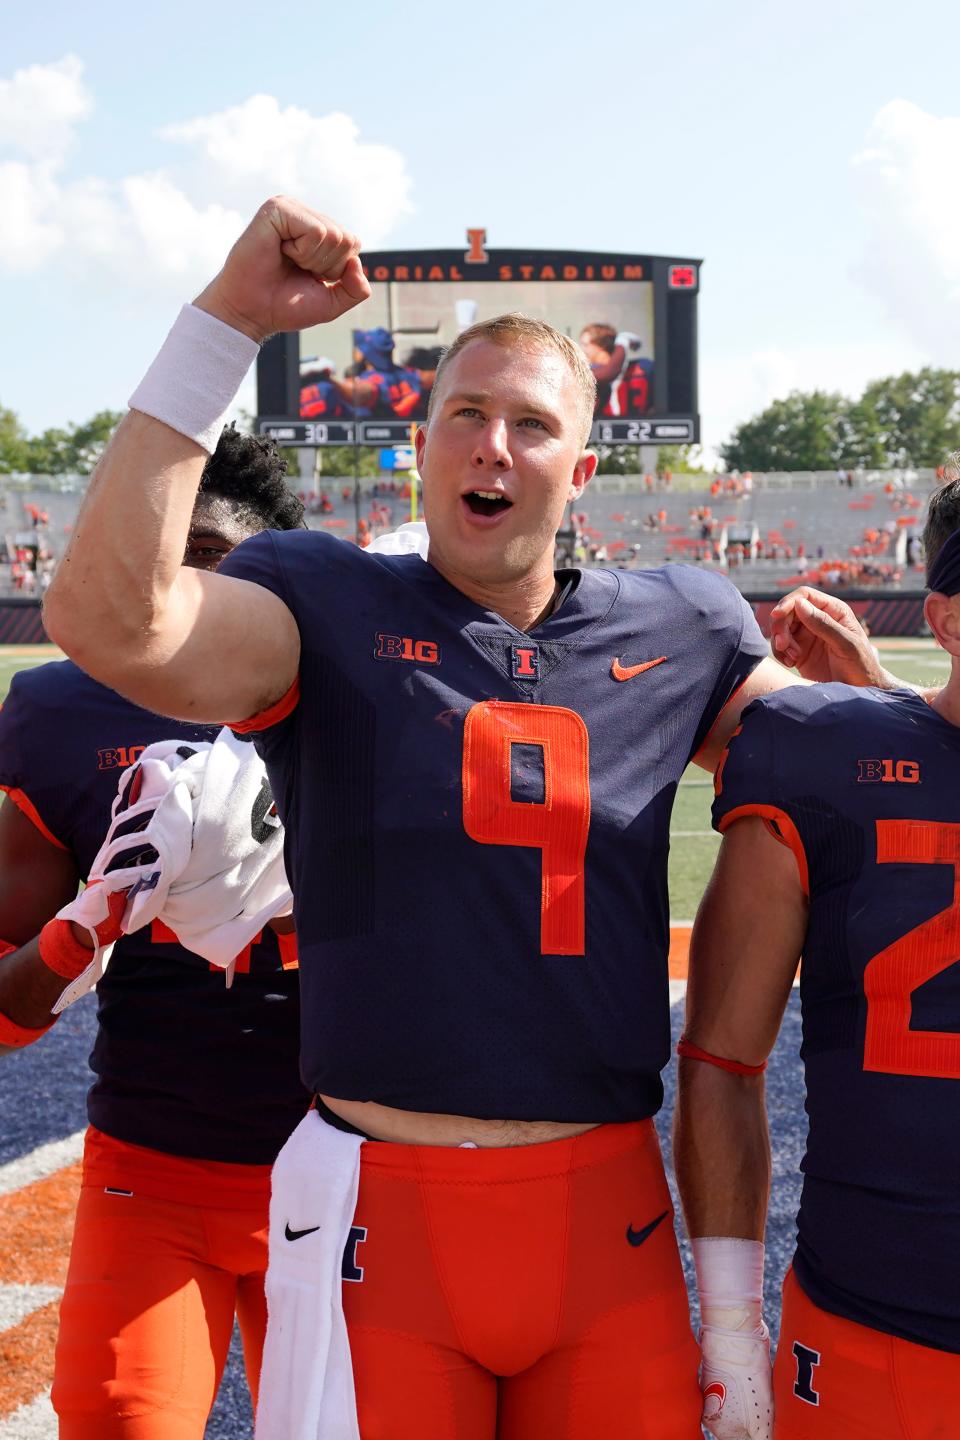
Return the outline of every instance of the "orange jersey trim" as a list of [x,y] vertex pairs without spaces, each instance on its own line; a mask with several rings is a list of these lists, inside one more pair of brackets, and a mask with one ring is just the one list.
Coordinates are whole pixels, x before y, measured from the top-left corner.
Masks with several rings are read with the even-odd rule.
[[[715,731],[727,709],[737,698],[744,687],[752,677],[757,666],[755,665],[744,678],[721,708],[706,735],[697,750],[690,758],[689,763],[700,763],[699,758],[711,743]],[[757,665],[759,665],[764,656],[757,659]],[[734,734],[739,733],[735,730],[730,738],[732,739]]]
[[804,895],[809,898],[809,871],[803,842],[792,820],[786,813],[774,806],[759,804],[746,804],[734,808],[718,822],[717,828],[721,834],[738,819],[749,816],[757,816],[765,821],[770,832],[777,841],[791,849],[795,858]]
[[715,797],[719,797],[722,793],[722,782],[723,772],[728,758],[730,746],[735,738],[742,732],[742,723],[733,731],[727,746],[724,750],[714,773],[714,789]]
[[282,968],[286,970],[299,968],[297,938],[295,930],[284,933],[277,933],[277,937]]
[[254,733],[268,729],[277,724],[291,714],[299,702],[300,696],[299,674],[289,689],[280,699],[271,706],[249,719],[235,723],[228,722],[231,730],[238,734]]
[[69,848],[53,834],[43,821],[35,807],[26,794],[20,789],[0,785],[0,791],[4,791],[12,802],[35,826],[46,839],[57,848],[65,851]]

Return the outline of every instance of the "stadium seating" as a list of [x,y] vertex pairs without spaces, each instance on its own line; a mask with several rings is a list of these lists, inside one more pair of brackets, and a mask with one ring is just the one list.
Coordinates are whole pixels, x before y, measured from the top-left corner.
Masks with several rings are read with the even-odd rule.
[[[846,567],[866,564],[879,571],[882,589],[917,588],[902,564],[904,547],[895,545],[896,535],[917,533],[933,473],[910,476],[910,488],[895,488],[881,475],[848,487],[832,476],[755,478],[751,492],[711,494],[707,478],[697,489],[647,489],[639,476],[600,476],[573,508],[575,516],[585,516],[577,557],[579,561],[650,568],[673,560],[715,564],[713,543],[757,535],[765,557],[730,566],[731,577],[745,593],[776,589],[805,578],[816,583],[817,575],[827,588],[842,587],[856,578]],[[40,535],[55,559],[61,554],[76,517],[82,490],[59,488],[58,483],[39,480],[32,487],[0,489],[0,514],[8,564],[0,566],[0,596],[25,593],[10,572],[18,537]],[[308,526],[355,540],[358,524],[350,477],[331,477],[322,481],[327,509],[314,500],[308,507]],[[389,480],[361,482],[360,536],[375,534],[409,518],[409,499]],[[710,541],[702,538],[702,521],[693,521],[690,513],[708,506],[715,523]],[[39,528],[32,523],[34,510],[45,512],[48,522]],[[839,570],[818,566],[818,558],[839,563]],[[42,585],[28,586],[26,593],[40,593]],[[868,532],[878,532],[873,543],[864,539]],[[854,583],[872,583],[860,573]]]

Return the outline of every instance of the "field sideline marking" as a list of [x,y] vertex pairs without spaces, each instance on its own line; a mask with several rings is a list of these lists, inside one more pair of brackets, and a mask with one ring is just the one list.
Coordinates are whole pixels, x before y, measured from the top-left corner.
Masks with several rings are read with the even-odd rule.
[[10,1329],[19,1324],[36,1310],[60,1298],[62,1287],[45,1284],[12,1284],[0,1283],[0,1332]]
[[21,1406],[4,1419],[0,1419],[0,1440],[55,1440],[57,1433],[57,1418],[51,1404],[48,1388],[30,1402]]
[[85,1131],[79,1131],[63,1139],[42,1145],[31,1152],[0,1167],[0,1195],[10,1194],[51,1175],[82,1158]]

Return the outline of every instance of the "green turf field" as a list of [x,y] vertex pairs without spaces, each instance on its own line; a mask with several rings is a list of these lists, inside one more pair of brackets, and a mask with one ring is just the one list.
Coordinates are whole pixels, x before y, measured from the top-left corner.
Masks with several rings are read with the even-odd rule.
[[[675,920],[692,919],[713,864],[719,841],[710,827],[710,807],[713,793],[712,782],[705,772],[691,765],[681,783],[673,812],[670,872],[671,913]],[[946,657],[929,639],[883,641],[876,641],[884,666],[907,682],[932,687],[946,679],[948,672]],[[18,670],[60,656],[53,647],[0,647],[0,698],[5,696],[12,677]]]
[[[713,793],[712,782],[704,771],[692,766],[687,771],[679,789],[673,813],[669,880],[672,918],[678,920],[693,918],[716,855],[719,839],[710,828],[710,809]],[[908,683],[932,687],[946,680],[949,670],[947,659],[931,639],[875,640],[884,667]]]

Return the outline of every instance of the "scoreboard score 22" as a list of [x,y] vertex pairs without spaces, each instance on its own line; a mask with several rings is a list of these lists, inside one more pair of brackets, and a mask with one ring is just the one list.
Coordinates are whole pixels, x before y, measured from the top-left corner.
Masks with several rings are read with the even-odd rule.
[[697,365],[697,306],[701,260],[605,252],[487,249],[485,230],[467,230],[467,250],[377,251],[361,257],[373,291],[362,310],[333,323],[269,340],[258,357],[258,431],[293,446],[408,444],[413,426],[423,421],[440,356],[463,329],[511,310],[547,321],[581,346],[598,382],[598,400],[590,442],[603,445],[691,443],[699,440]]

